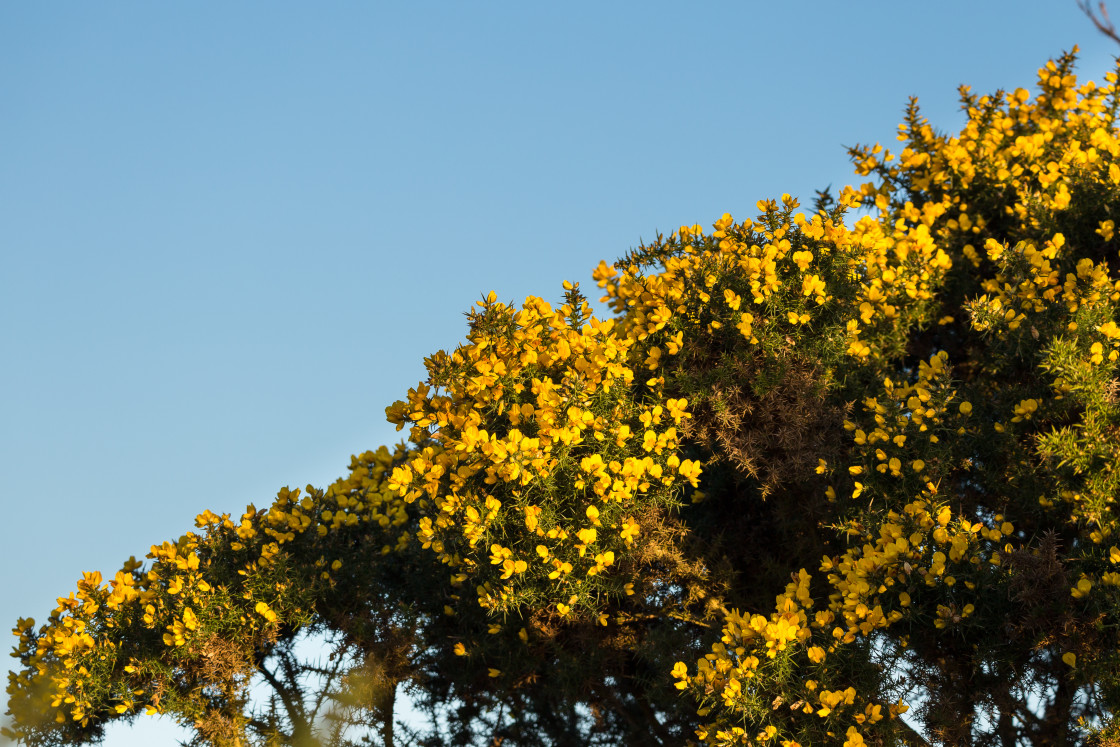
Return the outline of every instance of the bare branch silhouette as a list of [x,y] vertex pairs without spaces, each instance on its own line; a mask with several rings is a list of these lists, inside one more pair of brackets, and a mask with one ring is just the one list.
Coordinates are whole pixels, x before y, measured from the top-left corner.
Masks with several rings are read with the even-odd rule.
[[1102,0],[1098,3],[1098,8],[1095,13],[1088,0],[1077,0],[1078,7],[1084,12],[1093,23],[1099,31],[1118,43],[1120,43],[1120,36],[1117,32],[1116,27],[1110,19],[1105,2]]

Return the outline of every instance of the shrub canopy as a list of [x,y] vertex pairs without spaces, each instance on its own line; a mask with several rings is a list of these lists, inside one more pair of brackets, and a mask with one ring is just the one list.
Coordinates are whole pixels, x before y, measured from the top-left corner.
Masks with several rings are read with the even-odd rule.
[[[849,150],[862,184],[819,196],[810,211],[789,195],[757,203],[758,216],[683,227],[594,270],[612,317],[597,318],[577,285],[566,283],[563,302],[502,303],[491,292],[470,314],[465,343],[426,359],[427,379],[386,411],[408,442],[352,457],[349,473],[325,489],[281,490],[269,507],[234,516],[202,512],[195,530],[128,561],[110,581],[88,572],[43,625],[19,620],[18,669],[8,685],[12,735],[33,746],[95,742],[109,721],[164,712],[193,729],[196,744],[413,744],[585,745],[1072,744],[1120,738],[1111,716],[1120,702],[1120,528],[1120,439],[1117,238],[1120,186],[1117,74],[1079,85],[1071,52],[1040,69],[1037,92],[960,93],[968,122],[956,136],[935,132],[911,100],[893,153],[877,145]],[[326,662],[305,661],[296,644],[305,632],[326,637],[332,654]],[[432,720],[427,729],[398,722],[394,703],[403,692]],[[248,697],[256,681],[270,685],[269,698]]]

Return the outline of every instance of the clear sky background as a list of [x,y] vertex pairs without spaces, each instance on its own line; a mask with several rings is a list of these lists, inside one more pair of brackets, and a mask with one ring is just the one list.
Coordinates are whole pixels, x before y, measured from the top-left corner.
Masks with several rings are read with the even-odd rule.
[[[29,614],[42,621],[85,569],[112,575],[124,559],[190,530],[199,511],[241,512],[249,501],[266,506],[280,486],[325,485],[344,471],[351,455],[399,438],[382,413],[423,376],[422,357],[463,339],[465,310],[487,290],[516,302],[533,293],[556,303],[564,278],[590,284],[591,267],[681,223],[709,225],[724,212],[753,218],[756,200],[790,191],[811,205],[813,190],[852,181],[844,145],[893,141],[908,95],[917,95],[935,128],[960,128],[956,87],[969,82],[977,92],[1030,87],[1044,61],[1080,43],[1082,77],[1101,80],[1119,49],[1096,31],[1071,0],[942,0],[938,2],[507,2],[6,2],[0,5],[0,473],[0,629]],[[109,733],[108,747],[170,743],[174,729],[151,718]]]

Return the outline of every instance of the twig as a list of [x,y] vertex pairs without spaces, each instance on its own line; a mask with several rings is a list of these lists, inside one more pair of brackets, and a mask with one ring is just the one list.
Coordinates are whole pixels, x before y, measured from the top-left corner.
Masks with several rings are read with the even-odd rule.
[[1098,4],[1099,18],[1094,12],[1088,0],[1077,0],[1078,7],[1085,13],[1099,31],[1114,41],[1120,44],[1120,38],[1114,25],[1111,21],[1108,14],[1105,2],[1102,0]]

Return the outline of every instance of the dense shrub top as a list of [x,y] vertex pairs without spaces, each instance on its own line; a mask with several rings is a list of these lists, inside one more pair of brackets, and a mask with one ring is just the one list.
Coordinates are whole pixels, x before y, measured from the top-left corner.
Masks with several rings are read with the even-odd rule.
[[[935,132],[911,100],[893,153],[878,145],[850,149],[861,184],[818,196],[811,210],[789,195],[758,202],[756,217],[682,227],[593,272],[613,317],[596,318],[577,284],[566,283],[558,306],[536,297],[511,305],[488,294],[469,315],[466,342],[426,359],[428,377],[386,412],[408,441],[353,457],[349,473],[326,489],[282,490],[266,510],[249,506],[241,517],[203,512],[195,530],[130,562],[108,582],[89,572],[43,624],[19,620],[18,670],[9,680],[12,735],[36,746],[94,741],[110,720],[166,712],[194,729],[198,744],[346,744],[366,734],[387,744],[882,744],[1067,744],[1120,738],[1111,716],[1120,702],[1120,546],[1115,501],[1120,492],[1117,235],[1120,183],[1117,76],[1080,84],[1069,53],[1040,69],[1037,92],[960,93],[968,122],[956,136]],[[404,690],[434,718],[427,733],[394,725],[394,698]],[[301,663],[292,647],[302,630],[326,635],[335,647],[329,664]],[[247,688],[255,675],[274,688],[270,703],[250,702]]]

